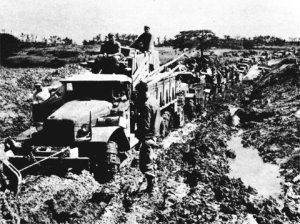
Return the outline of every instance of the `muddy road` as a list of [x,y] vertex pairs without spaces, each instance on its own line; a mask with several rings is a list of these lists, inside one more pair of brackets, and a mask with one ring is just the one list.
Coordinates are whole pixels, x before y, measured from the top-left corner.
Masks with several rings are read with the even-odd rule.
[[[110,183],[99,184],[87,170],[79,174],[26,176],[20,193],[16,198],[8,191],[0,193],[0,223],[242,223],[276,224],[283,223],[300,223],[299,197],[300,165],[300,143],[294,114],[299,108],[299,69],[287,66],[276,70],[257,80],[248,92],[240,88],[233,89],[233,97],[225,100],[218,98],[207,105],[205,114],[187,123],[183,128],[174,130],[161,142],[156,150],[156,180],[155,191],[151,197],[145,193],[146,183],[136,164],[126,164]],[[30,93],[29,86],[14,107],[8,107],[14,100],[9,101],[9,91],[21,91],[19,77],[15,76],[17,80],[13,90],[8,90],[0,95],[5,99],[6,111],[19,113],[20,108],[25,112],[24,119],[20,130],[28,125],[28,97],[22,97]],[[13,135],[15,131],[7,133],[9,121],[18,126],[10,116],[1,126],[1,137]],[[29,78],[21,72],[21,80]],[[45,74],[34,79],[47,77]],[[56,70],[46,71],[53,74]],[[11,70],[1,74],[10,74]],[[33,82],[31,77],[27,85]]]
[[239,178],[235,178],[230,175],[230,161],[234,156],[233,150],[228,146],[228,141],[238,132],[238,128],[231,124],[231,116],[227,105],[217,101],[213,106],[213,110],[208,108],[207,115],[191,122],[181,129],[171,132],[169,136],[161,142],[160,146],[157,150],[156,165],[157,178],[155,190],[152,197],[142,191],[147,187],[143,176],[135,166],[126,166],[110,183],[100,184],[93,179],[92,175],[85,171],[79,175],[70,173],[62,177],[54,176],[27,176],[19,196],[15,198],[7,192],[1,194],[2,220],[14,223],[255,223],[254,219],[258,223],[298,223],[289,219],[277,199],[260,195],[256,189],[247,185]]

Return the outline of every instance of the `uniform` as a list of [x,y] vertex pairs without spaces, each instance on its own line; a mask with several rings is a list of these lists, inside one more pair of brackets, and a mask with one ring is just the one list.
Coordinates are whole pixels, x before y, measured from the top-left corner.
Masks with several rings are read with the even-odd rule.
[[136,87],[139,93],[140,97],[137,102],[137,110],[138,114],[137,121],[137,127],[136,136],[139,140],[139,151],[140,149],[139,158],[139,163],[141,172],[145,175],[148,185],[146,191],[151,192],[153,191],[154,181],[155,175],[154,171],[153,156],[153,148],[156,144],[156,137],[159,136],[161,119],[160,114],[160,110],[158,102],[153,98],[147,95],[148,88],[146,84],[142,87]]
[[[93,69],[92,70],[93,73],[98,73],[101,69],[102,71],[102,73],[118,73],[119,69],[119,57],[121,56],[116,55],[115,56],[109,57],[100,57],[95,60],[95,64]],[[105,53],[109,55],[113,55],[119,53],[121,53],[121,45],[119,42],[115,41],[107,41],[102,45],[100,53],[103,54]]]
[[50,93],[48,89],[49,88],[43,87],[41,87],[41,90],[34,93],[33,98],[34,103],[36,104],[41,103],[45,101],[50,97]]
[[120,53],[121,51],[121,44],[119,42],[115,41],[113,42],[107,41],[102,45],[101,50],[100,54],[101,53],[113,54]]
[[153,48],[154,43],[153,42],[153,35],[150,33],[145,33],[141,34],[132,46],[133,47],[138,49],[143,52],[152,50]]
[[140,168],[141,172],[147,176],[145,177],[150,176],[154,177],[155,176],[153,168],[153,150],[152,148],[156,138],[159,134],[161,118],[160,117],[160,112],[158,102],[154,99],[150,97],[145,102],[140,104],[137,108],[138,112],[137,124],[138,130],[137,128],[136,136],[140,141]]

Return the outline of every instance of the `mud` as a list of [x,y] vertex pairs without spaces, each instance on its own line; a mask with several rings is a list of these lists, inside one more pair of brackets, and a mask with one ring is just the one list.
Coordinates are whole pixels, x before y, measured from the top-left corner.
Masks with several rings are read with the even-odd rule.
[[[226,101],[218,99],[208,104],[205,113],[182,128],[171,132],[168,137],[161,142],[156,150],[156,181],[154,194],[150,195],[144,192],[146,182],[135,164],[124,166],[111,182],[99,184],[89,172],[85,171],[80,175],[68,173],[64,176],[26,176],[19,196],[15,197],[9,192],[0,193],[0,223],[256,223],[263,224],[300,223],[299,206],[300,156],[299,135],[296,128],[294,113],[298,108],[299,71],[292,67],[287,66],[263,77],[252,87],[247,92],[237,88],[232,91],[232,97]],[[228,142],[240,127],[244,129],[243,146],[255,146],[265,162],[279,163],[281,174],[284,179],[280,201],[276,198],[261,196],[258,191],[240,179],[229,176],[230,168],[229,160],[239,155],[228,146]],[[37,70],[28,69],[22,70],[1,68],[1,86],[5,91],[1,95],[7,108],[4,110],[10,114],[16,113],[19,117],[24,112],[24,119],[20,121],[22,125],[10,117],[1,120],[1,137],[16,134],[29,124],[29,96],[34,80],[41,79],[46,82],[48,76],[51,81],[69,74],[69,68],[58,70],[45,69]],[[241,123],[234,127],[228,103],[234,103],[246,113],[255,112],[249,120],[240,119]],[[260,116],[265,112],[273,112],[264,118]],[[9,82],[10,77],[14,80],[25,80]],[[17,101],[15,96],[13,92],[18,93]],[[10,106],[15,102],[15,107]]]
[[150,196],[142,191],[146,188],[146,184],[138,170],[131,168],[123,173],[121,178],[116,180],[117,183],[125,177],[133,176],[135,180],[120,183],[126,185],[121,192],[111,200],[104,213],[100,218],[100,223],[244,223],[254,219],[258,223],[293,223],[287,217],[281,205],[273,198],[266,198],[259,196],[254,188],[245,186],[241,179],[235,179],[228,176],[230,169],[227,156],[227,142],[232,134],[238,130],[234,127],[226,124],[229,112],[228,107],[216,103],[217,110],[209,110],[207,117],[195,121],[184,129],[180,129],[174,132],[162,142],[161,149],[157,151],[158,155],[156,159],[157,167],[156,185],[154,194]]
[[294,113],[299,109],[300,104],[299,97],[300,73],[298,65],[288,64],[276,66],[268,73],[257,80],[254,84],[252,93],[250,97],[252,99],[242,109],[244,113],[252,114],[254,116],[247,116],[248,120],[241,118],[242,126],[244,131],[242,144],[247,147],[252,146],[258,149],[260,155],[265,162],[277,164],[280,168],[280,175],[283,180],[282,185],[282,200],[284,205],[282,210],[291,221],[299,222],[299,201],[300,191],[298,182],[299,180],[299,161],[300,163],[299,148],[300,144],[299,133],[297,129],[297,120]]

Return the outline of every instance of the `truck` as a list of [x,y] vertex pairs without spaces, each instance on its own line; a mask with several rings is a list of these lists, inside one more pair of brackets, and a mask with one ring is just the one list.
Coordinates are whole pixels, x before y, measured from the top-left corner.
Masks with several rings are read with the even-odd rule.
[[158,53],[139,53],[136,49],[126,48],[122,50],[125,56],[121,62],[124,66],[123,74],[93,74],[89,69],[81,74],[62,79],[60,88],[54,91],[49,99],[42,103],[33,105],[32,110],[33,126],[13,139],[9,137],[4,143],[4,151],[5,157],[2,161],[3,174],[6,178],[6,185],[17,193],[20,188],[20,183],[23,175],[35,170],[39,170],[43,167],[52,167],[65,170],[71,169],[76,170],[87,169],[94,173],[97,180],[110,178],[118,171],[122,163],[130,159],[131,151],[138,141],[135,137],[136,117],[135,101],[136,95],[135,86],[142,80],[148,82],[150,94],[158,100],[162,116],[161,127],[161,133],[163,137],[172,126],[183,126],[185,121],[184,114],[185,93],[182,89],[184,85],[177,77],[191,75],[179,61],[185,56],[184,54],[163,65],[159,65]]

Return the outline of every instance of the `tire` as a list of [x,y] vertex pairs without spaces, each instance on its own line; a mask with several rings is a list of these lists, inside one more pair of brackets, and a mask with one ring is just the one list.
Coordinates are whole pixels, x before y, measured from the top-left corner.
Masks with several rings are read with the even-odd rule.
[[114,141],[110,141],[106,143],[106,158],[105,163],[107,174],[112,177],[117,173],[118,173],[120,165],[120,159],[118,155],[118,144]]
[[114,141],[110,141],[105,144],[105,149],[103,150],[106,150],[105,154],[100,154],[94,163],[94,167],[93,172],[96,180],[101,183],[105,183],[113,179],[115,175],[119,172],[120,162],[119,156],[118,153],[118,144]]

